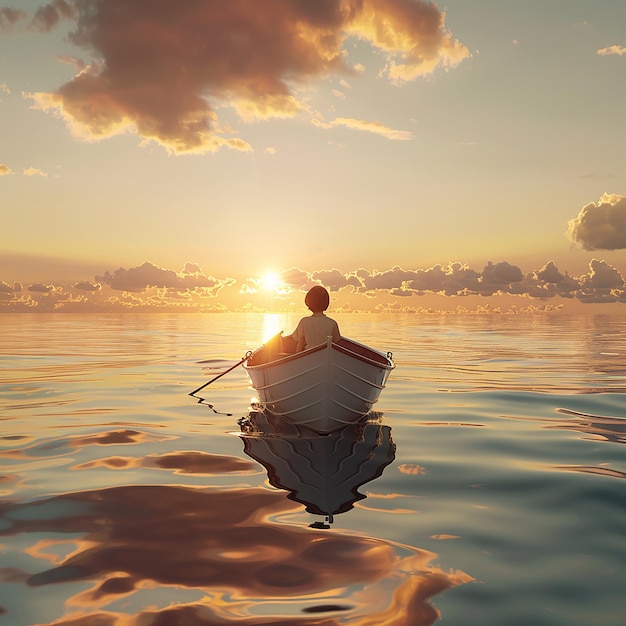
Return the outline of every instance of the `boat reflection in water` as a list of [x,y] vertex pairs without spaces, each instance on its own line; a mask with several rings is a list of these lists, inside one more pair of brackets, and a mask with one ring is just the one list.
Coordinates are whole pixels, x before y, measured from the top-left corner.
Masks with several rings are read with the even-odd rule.
[[326,517],[324,522],[318,521],[311,524],[312,528],[330,528],[335,515],[348,511],[353,508],[354,503],[367,497],[358,491],[359,487],[379,477],[395,457],[395,445],[391,437],[391,428],[381,424],[381,414],[371,413],[367,421],[349,425],[327,434],[321,434],[268,413],[253,410],[248,416],[240,420],[241,434],[246,454],[260,463],[266,468],[270,483],[277,488],[288,491],[290,499],[305,505],[307,512]]

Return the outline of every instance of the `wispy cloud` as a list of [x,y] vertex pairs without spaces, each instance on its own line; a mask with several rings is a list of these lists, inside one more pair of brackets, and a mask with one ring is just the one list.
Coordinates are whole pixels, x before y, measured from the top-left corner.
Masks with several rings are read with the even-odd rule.
[[597,50],[597,54],[602,56],[615,55],[619,56],[626,55],[626,47],[618,45],[612,45],[601,49]]
[[77,13],[77,4],[76,0],[51,0],[53,1],[37,9],[29,21],[29,13],[21,9],[7,8],[0,8],[0,33],[8,33],[12,31],[19,25],[23,30],[36,31],[42,33],[46,33],[55,28],[62,19],[74,19]]
[[326,129],[331,129],[340,126],[359,131],[364,131],[382,136],[391,140],[401,140],[405,141],[413,138],[412,132],[408,131],[393,129],[377,121],[370,121],[339,117],[332,121],[325,121],[319,111],[311,120],[314,125]]
[[37,168],[31,167],[23,169],[23,175],[29,177],[34,176],[38,176],[47,177],[47,173]]
[[349,118],[336,118],[332,124],[334,126],[344,126],[352,129],[364,131],[380,135],[392,140],[400,140],[404,141],[412,139],[413,135],[410,131],[398,130],[390,128],[379,122],[375,121],[367,121]]
[[62,19],[72,19],[76,16],[77,10],[76,3],[64,0],[53,0],[53,1],[37,10],[34,15],[30,27],[43,33],[48,32],[54,28]]
[[[30,28],[45,33],[63,20],[71,20],[70,42],[85,50],[86,59],[73,61],[81,71],[55,92],[31,94],[39,108],[60,113],[78,136],[94,141],[125,132],[134,132],[146,140],[154,140],[175,153],[216,151],[222,147],[246,151],[252,148],[244,138],[230,136],[219,123],[217,110],[229,106],[245,121],[308,115],[308,105],[299,99],[300,90],[329,75],[358,77],[363,65],[350,66],[345,41],[354,36],[367,41],[387,58],[384,74],[391,82],[402,82],[455,66],[469,56],[469,51],[446,30],[443,14],[434,3],[417,0],[327,0],[323,2],[271,0],[252,2],[248,0],[191,0],[140,2],[56,0],[40,8],[31,19]],[[410,138],[405,131],[393,131],[375,122],[362,122],[345,117],[337,123],[398,139]],[[25,17],[22,11],[3,9],[1,23],[8,29]]]
[[[22,169],[22,175],[28,177],[36,176],[47,177],[48,173],[40,169],[32,167]],[[0,164],[0,176],[11,174],[15,173],[10,167],[4,164]]]
[[10,8],[0,8],[0,33],[7,33],[12,31],[17,23],[27,18],[27,13],[21,10]]

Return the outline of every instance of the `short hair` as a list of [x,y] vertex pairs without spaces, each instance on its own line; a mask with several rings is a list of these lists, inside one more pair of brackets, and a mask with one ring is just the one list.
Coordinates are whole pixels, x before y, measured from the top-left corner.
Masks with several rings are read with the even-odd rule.
[[308,291],[305,297],[305,305],[313,312],[323,312],[329,307],[330,301],[330,297],[328,291],[322,286],[316,285]]

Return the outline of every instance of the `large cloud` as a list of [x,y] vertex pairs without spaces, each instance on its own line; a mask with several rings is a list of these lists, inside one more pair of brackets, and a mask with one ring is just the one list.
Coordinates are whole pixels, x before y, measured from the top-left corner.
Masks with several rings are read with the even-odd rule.
[[580,244],[586,250],[596,250],[600,249],[613,250],[626,248],[626,197],[621,195],[604,193],[597,203],[592,202],[586,205],[575,219],[569,221],[569,227],[567,233],[571,240]]
[[[206,0],[56,0],[38,11],[31,25],[41,31],[51,28],[62,18],[76,21],[69,40],[87,51],[88,58],[80,72],[56,92],[35,94],[39,107],[59,110],[77,133],[95,140],[130,130],[180,153],[213,151],[223,146],[249,151],[249,143],[237,137],[227,137],[217,118],[218,107],[231,106],[245,121],[274,117],[293,117],[306,108],[298,98],[298,88],[331,73],[356,74],[356,70],[348,66],[344,42],[349,36],[363,39],[387,56],[386,75],[395,83],[433,73],[438,67],[451,68],[470,55],[467,49],[446,31],[443,14],[434,3],[415,0]],[[390,131],[380,123],[358,122],[368,130],[388,135]],[[4,21],[12,25],[19,17],[5,9]],[[405,139],[411,135],[393,130],[393,138]]]

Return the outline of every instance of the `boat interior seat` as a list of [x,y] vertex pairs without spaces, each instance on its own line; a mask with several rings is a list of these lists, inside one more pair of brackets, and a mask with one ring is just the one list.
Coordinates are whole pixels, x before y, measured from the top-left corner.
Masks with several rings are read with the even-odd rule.
[[249,365],[260,365],[280,359],[296,352],[296,343],[290,336],[284,337],[279,333],[273,337],[264,344],[263,349],[256,353],[249,361]]
[[297,345],[295,340],[290,335],[286,336],[281,335],[280,340],[280,348],[279,352],[285,355],[292,354],[296,352]]

